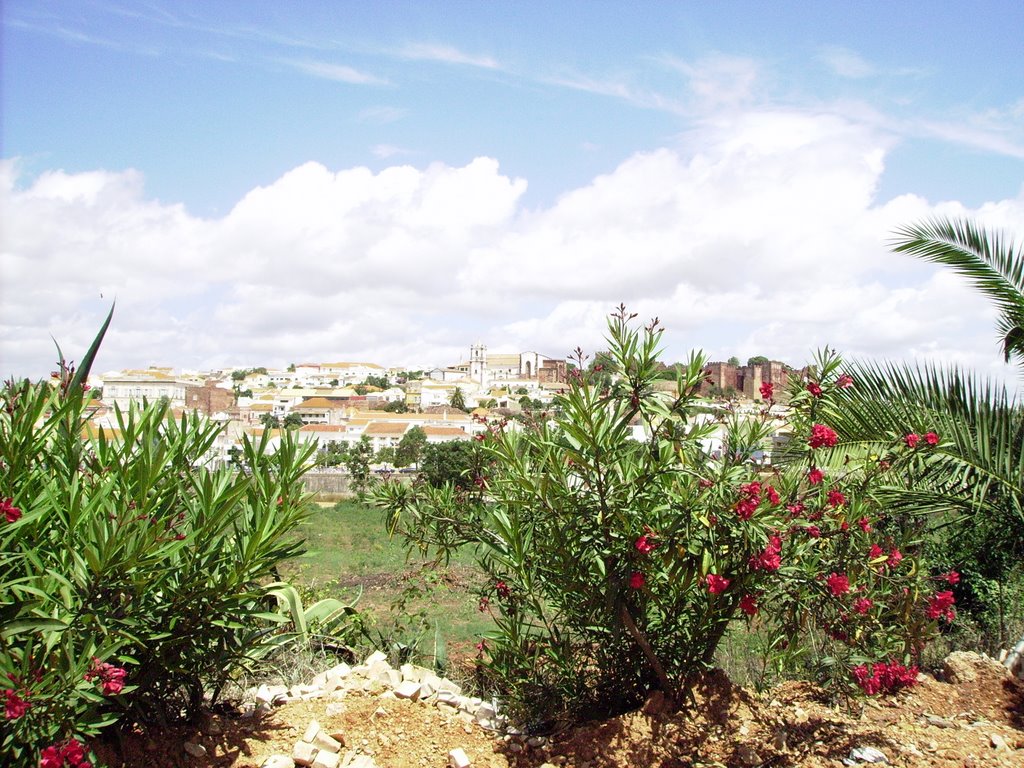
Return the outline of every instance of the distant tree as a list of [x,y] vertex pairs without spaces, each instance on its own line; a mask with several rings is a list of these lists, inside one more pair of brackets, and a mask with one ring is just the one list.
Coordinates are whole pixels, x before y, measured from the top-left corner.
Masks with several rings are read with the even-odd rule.
[[366,385],[361,383],[354,386],[353,388],[357,395],[361,396],[366,394],[368,390]]
[[764,356],[754,356],[748,359],[747,365],[750,366],[758,365],[769,362],[768,358]]
[[466,490],[472,486],[477,476],[483,471],[485,460],[477,442],[459,440],[425,445],[420,468],[424,480],[432,486],[439,487],[449,483]]
[[481,401],[480,406],[487,409],[492,409],[498,407],[498,403],[496,399],[492,398]]
[[404,400],[396,400],[385,404],[382,408],[383,411],[394,413],[405,413],[409,410]]
[[233,381],[241,381],[245,379],[246,375],[246,370],[236,370],[232,372],[231,377]]
[[286,429],[294,429],[301,428],[304,424],[302,417],[296,413],[288,413],[285,417],[281,425]]
[[369,437],[364,435],[358,443],[350,448],[344,459],[344,464],[350,475],[350,488],[359,495],[367,489],[371,475],[370,464],[375,454]]
[[389,380],[387,376],[382,376],[368,375],[363,383],[369,387],[374,387],[383,390],[388,389],[390,386]]
[[418,426],[412,426],[403,436],[397,447],[395,454],[394,465],[400,468],[418,464],[427,444],[427,436],[424,430]]
[[277,417],[270,413],[265,413],[260,416],[260,421],[264,427],[269,429],[274,428],[280,428],[281,424],[280,420]]
[[348,452],[348,444],[335,441],[330,441],[324,445],[321,445],[316,461],[317,466],[326,467],[332,467],[337,466],[343,462]]
[[287,371],[290,372],[295,372],[297,366],[293,363],[289,363],[287,367]]
[[393,467],[396,466],[396,448],[391,446],[382,446],[376,453],[374,457],[374,463]]
[[730,356],[727,361],[728,365],[740,366],[740,361],[738,357],[734,356]]
[[467,408],[463,392],[460,387],[456,386],[450,397],[449,402],[450,406],[459,410],[466,411]]
[[519,395],[524,396],[528,395],[529,391],[526,387],[519,387],[515,392],[515,394]]
[[329,386],[334,387],[340,386],[339,385],[339,380],[338,378],[334,378],[329,382]]

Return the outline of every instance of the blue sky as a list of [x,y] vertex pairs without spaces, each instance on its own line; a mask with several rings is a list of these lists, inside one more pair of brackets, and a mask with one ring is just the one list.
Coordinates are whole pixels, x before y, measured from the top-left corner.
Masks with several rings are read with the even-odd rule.
[[72,350],[85,345],[112,295],[120,304],[100,368],[163,364],[183,368],[361,358],[387,365],[452,363],[479,337],[493,349],[533,348],[550,355],[600,345],[604,314],[619,301],[665,320],[669,358],[701,345],[713,356],[767,354],[798,365],[825,342],[854,356],[954,360],[1004,379],[987,305],[943,270],[889,254],[884,244],[895,226],[938,213],[975,216],[985,224],[1024,234],[1024,63],[1020,54],[1022,3],[652,3],[24,2],[9,0],[3,5],[0,217],[0,368],[36,376],[52,367],[51,334]]

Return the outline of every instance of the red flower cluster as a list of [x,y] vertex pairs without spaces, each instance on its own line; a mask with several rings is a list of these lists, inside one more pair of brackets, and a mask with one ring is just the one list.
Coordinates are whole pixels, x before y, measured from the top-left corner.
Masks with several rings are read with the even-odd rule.
[[822,389],[818,383],[812,381],[807,384],[806,389],[812,396],[817,397],[822,397]]
[[781,550],[782,540],[780,536],[774,535],[769,538],[768,545],[760,554],[750,558],[749,564],[754,570],[762,569],[771,572],[776,571],[781,565]]
[[858,524],[862,531],[866,533],[870,532],[872,529],[870,524],[870,520],[866,517],[862,517],[858,522]]
[[808,475],[808,482],[812,485],[820,484],[824,478],[824,472],[816,467],[812,467]]
[[904,440],[907,446],[911,448],[915,448],[917,444],[920,440],[920,436],[915,433],[909,433],[904,436]]
[[804,530],[808,537],[814,539],[820,538],[821,534],[821,531],[819,527],[815,525],[808,525]]
[[848,374],[843,374],[837,379],[836,384],[837,389],[845,389],[849,388],[853,386],[854,381],[852,376]]
[[0,500],[0,512],[5,515],[7,523],[13,523],[22,517],[22,510],[19,508],[13,505],[13,498],[8,497]]
[[495,585],[495,590],[499,597],[503,599],[507,599],[510,597],[511,593],[510,589],[504,581],[498,580]]
[[25,715],[28,710],[32,705],[20,696],[18,692],[10,689],[4,690],[5,702],[5,718],[8,720],[15,720]]
[[101,682],[102,691],[104,695],[116,695],[122,691],[127,673],[124,669],[102,661],[93,657],[91,670],[85,673],[85,680],[90,681],[97,679]]
[[868,598],[860,597],[854,600],[853,605],[853,609],[856,613],[864,615],[868,613],[873,605],[873,601]]
[[646,582],[645,575],[641,572],[634,572],[630,575],[629,582],[629,587],[636,590],[643,588]]
[[811,435],[808,441],[809,446],[813,449],[824,447],[832,447],[836,445],[838,440],[838,436],[832,429],[825,425],[821,424],[814,424],[811,431]]
[[738,517],[743,520],[749,520],[761,502],[762,487],[760,483],[755,481],[740,486],[740,498],[735,507]]
[[959,583],[960,579],[960,574],[955,571],[951,571],[939,578],[951,585],[955,585]]
[[724,577],[714,574],[708,573],[705,579],[708,591],[712,594],[719,594],[725,591],[728,587],[730,583],[730,580]]
[[848,577],[844,574],[838,574],[833,572],[826,578],[826,582],[833,596],[838,597],[849,592],[850,587]]
[[829,490],[827,496],[828,505],[834,508],[846,505],[846,496],[837,489],[834,488]]
[[763,399],[768,400],[772,400],[774,388],[772,383],[768,382],[764,382],[760,387],[760,393]]
[[869,673],[867,665],[858,665],[851,670],[852,676],[859,687],[868,695],[874,695],[882,692],[891,693],[905,687],[911,687],[917,683],[918,668],[914,666],[908,668],[897,662],[876,662]]
[[86,768],[92,765],[87,754],[88,748],[76,739],[70,739],[62,744],[49,746],[42,750],[40,762],[40,768],[62,768],[67,765],[73,768]]
[[749,616],[753,616],[756,615],[759,609],[757,599],[754,595],[746,594],[740,598],[739,606],[742,611]]
[[890,568],[896,568],[903,558],[902,553],[897,549],[893,547],[887,559],[887,566]]
[[952,622],[955,618],[955,611],[952,606],[954,605],[955,599],[952,591],[947,590],[936,593],[928,599],[928,605],[926,609],[926,614],[929,619],[936,619],[943,618],[948,622]]
[[924,437],[925,441],[928,445],[933,446],[937,445],[939,441],[939,436],[934,432],[927,432]]
[[651,534],[645,534],[636,539],[635,547],[641,554],[646,555],[653,551],[659,545],[651,540]]

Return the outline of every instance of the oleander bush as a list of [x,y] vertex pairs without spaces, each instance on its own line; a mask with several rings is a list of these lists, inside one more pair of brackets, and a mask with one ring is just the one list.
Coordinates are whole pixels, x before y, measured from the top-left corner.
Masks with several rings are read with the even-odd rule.
[[78,372],[62,363],[52,382],[7,381],[0,392],[0,585],[0,684],[5,706],[0,764],[32,766],[90,765],[83,740],[120,719],[168,722],[191,718],[239,668],[251,664],[269,650],[293,639],[267,585],[274,580],[277,565],[302,550],[293,529],[307,514],[299,483],[311,451],[285,436],[279,450],[270,453],[266,440],[243,443],[245,473],[204,464],[221,428],[193,414],[172,419],[164,402],[116,412],[116,428],[98,430],[89,425],[91,395],[84,384],[87,363]]
[[543,415],[526,425],[494,423],[481,444],[490,461],[462,486],[379,484],[371,498],[386,512],[389,528],[413,547],[445,558],[458,548],[471,547],[490,580],[479,607],[493,616],[495,629],[480,644],[480,666],[525,718],[541,722],[554,717],[600,715],[635,706],[656,689],[683,705],[699,675],[708,668],[725,633],[757,622],[779,664],[806,669],[844,695],[882,693],[915,683],[915,665],[928,638],[954,614],[947,582],[929,577],[922,564],[917,521],[888,515],[871,494],[879,477],[901,472],[906,463],[924,461],[941,439],[934,433],[895,436],[880,455],[836,450],[837,435],[822,419],[824,403],[855,382],[842,371],[842,359],[826,349],[792,386],[785,467],[767,465],[763,451],[779,426],[769,408],[775,392],[764,386],[765,406],[753,415],[725,414],[725,439],[712,440],[720,423],[697,403],[706,361],[697,353],[678,371],[675,394],[656,388],[661,330],[656,320],[640,328],[622,307],[609,319],[608,350],[617,374],[609,383],[599,365],[587,371],[580,351],[567,388],[550,417]]

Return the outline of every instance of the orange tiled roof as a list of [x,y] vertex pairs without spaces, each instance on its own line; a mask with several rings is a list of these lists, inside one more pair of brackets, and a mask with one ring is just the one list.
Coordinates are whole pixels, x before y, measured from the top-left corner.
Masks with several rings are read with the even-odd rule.
[[374,421],[369,424],[363,433],[370,436],[394,436],[404,434],[409,425],[406,423],[383,423]]

